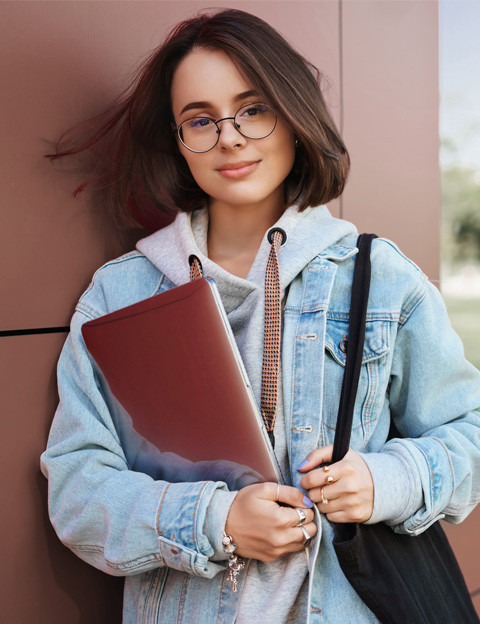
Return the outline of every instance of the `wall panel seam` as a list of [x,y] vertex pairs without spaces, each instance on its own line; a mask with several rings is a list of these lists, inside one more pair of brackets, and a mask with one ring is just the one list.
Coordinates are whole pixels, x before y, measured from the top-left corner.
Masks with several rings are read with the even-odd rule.
[[60,327],[34,328],[25,329],[7,330],[0,330],[0,337],[8,337],[30,335],[50,334],[55,333],[68,333],[70,328],[67,326]]

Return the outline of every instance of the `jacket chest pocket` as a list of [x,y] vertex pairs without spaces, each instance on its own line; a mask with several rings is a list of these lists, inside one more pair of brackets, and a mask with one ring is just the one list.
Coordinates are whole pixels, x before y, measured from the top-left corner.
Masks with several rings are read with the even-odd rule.
[[[382,320],[367,320],[361,370],[354,411],[351,446],[360,451],[366,443],[379,417],[386,398],[388,384],[390,363],[390,344],[391,322]],[[322,414],[323,444],[333,443],[342,384],[345,368],[348,339],[348,320],[328,320],[326,326],[324,384],[324,402]]]

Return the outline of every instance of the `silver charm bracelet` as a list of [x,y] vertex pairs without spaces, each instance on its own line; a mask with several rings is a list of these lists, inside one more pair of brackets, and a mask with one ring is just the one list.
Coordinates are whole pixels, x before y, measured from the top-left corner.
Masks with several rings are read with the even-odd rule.
[[245,568],[245,561],[240,556],[233,554],[237,547],[237,546],[233,541],[232,537],[224,532],[222,540],[223,549],[229,556],[229,574],[228,579],[232,584],[232,591],[237,593],[237,577],[241,570]]

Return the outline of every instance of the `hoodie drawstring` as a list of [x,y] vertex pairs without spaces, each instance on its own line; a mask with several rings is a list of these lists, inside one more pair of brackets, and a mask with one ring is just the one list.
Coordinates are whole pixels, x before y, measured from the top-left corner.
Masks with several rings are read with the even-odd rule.
[[192,281],[203,278],[203,268],[201,263],[197,256],[193,254],[189,256],[188,260],[190,267],[190,281]]
[[287,237],[285,231],[280,228],[272,228],[268,233],[267,238],[271,245],[270,251],[267,262],[265,278],[265,313],[264,346],[262,373],[261,412],[273,449],[275,444],[273,432],[277,407],[280,364],[281,332],[281,291],[278,253],[281,246],[285,242]]
[[[265,313],[264,346],[262,373],[261,404],[261,412],[273,449],[274,447],[274,436],[273,432],[277,407],[280,364],[281,334],[281,291],[278,253],[280,248],[285,242],[287,238],[285,231],[280,228],[272,228],[267,235],[268,240],[271,245],[266,267],[265,280]],[[189,257],[190,271],[190,281],[203,278],[203,270],[200,260],[193,254]]]

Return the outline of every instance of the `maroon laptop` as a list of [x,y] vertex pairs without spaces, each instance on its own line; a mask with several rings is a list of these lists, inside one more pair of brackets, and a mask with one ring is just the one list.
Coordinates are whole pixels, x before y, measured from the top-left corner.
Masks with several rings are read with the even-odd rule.
[[129,467],[170,481],[225,480],[230,487],[238,488],[257,481],[278,481],[280,477],[277,464],[214,281],[205,277],[177,287],[84,324],[82,333],[110,412],[111,419]]

